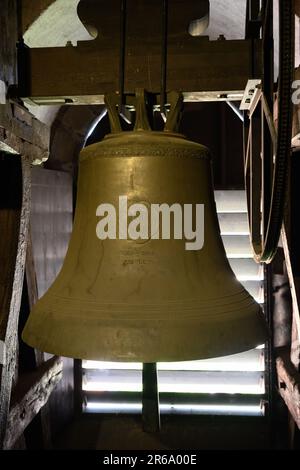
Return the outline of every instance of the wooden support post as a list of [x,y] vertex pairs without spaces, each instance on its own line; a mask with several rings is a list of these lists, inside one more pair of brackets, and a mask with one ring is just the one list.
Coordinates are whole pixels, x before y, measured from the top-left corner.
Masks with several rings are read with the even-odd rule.
[[74,359],[74,412],[77,417],[80,417],[82,413],[83,403],[82,381],[82,360],[78,359]]
[[260,5],[260,0],[247,0],[246,15],[246,27],[245,36],[247,39],[250,38],[259,38],[261,23],[259,19]]
[[[280,352],[276,362],[278,379],[278,390],[286,405],[296,425],[300,430],[300,384],[299,361],[300,339],[300,273],[299,250],[299,237],[300,229],[298,213],[299,199],[299,194],[300,152],[296,150],[291,156],[289,174],[289,204],[281,234],[282,243],[284,252],[286,268],[291,292],[293,312],[292,331],[291,346],[290,350]],[[290,423],[291,442],[296,429]]]
[[142,408],[143,428],[145,432],[151,433],[155,433],[159,431],[160,427],[159,395],[158,393],[157,374],[157,368],[156,363],[144,363],[143,366],[142,381],[143,381],[142,404]]
[[278,378],[278,388],[279,392],[290,412],[295,422],[300,430],[300,374],[292,363],[289,356],[289,351],[281,352],[279,356],[276,361],[276,365]]
[[0,366],[0,383],[1,387],[0,400],[0,449],[3,445],[9,410],[12,385],[17,363],[16,356],[18,341],[17,337],[19,313],[21,301],[25,264],[27,238],[30,209],[30,163],[28,159],[19,157],[19,161],[10,157],[3,157],[1,172],[2,177],[0,195],[0,257],[1,261],[0,282],[0,340],[3,346],[3,362]]
[[[26,306],[25,317],[27,319],[29,312],[37,301],[38,299],[38,294],[36,274],[33,251],[31,232],[31,224],[29,224],[27,244],[26,263],[25,271],[26,279],[23,289],[27,289],[27,298],[28,302]],[[48,450],[52,448],[52,444],[50,422],[50,412],[49,405],[47,402],[41,410],[38,419],[35,420],[34,425],[36,432],[40,439],[40,444],[43,448]],[[45,363],[45,356],[44,352],[35,349],[32,353],[31,366],[32,370],[34,370],[41,366]],[[21,310],[20,322],[22,320],[22,308]]]
[[10,449],[21,435],[32,420],[46,403],[53,390],[62,377],[62,372],[63,364],[61,358],[54,357],[41,365],[39,369],[21,378],[12,396],[11,407],[8,419],[6,432],[4,442],[3,449]]

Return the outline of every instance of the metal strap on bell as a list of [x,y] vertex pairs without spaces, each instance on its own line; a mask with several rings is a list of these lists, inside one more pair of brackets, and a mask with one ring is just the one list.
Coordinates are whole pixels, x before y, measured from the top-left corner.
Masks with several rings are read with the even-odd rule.
[[[208,149],[187,139],[176,131],[182,99],[177,93],[173,97],[164,132],[152,132],[148,123],[143,92],[137,94],[135,130],[122,133],[114,102],[107,100],[112,130],[102,141],[85,148],[80,155],[78,190],[74,226],[67,254],[61,271],[52,286],[33,308],[23,332],[24,341],[37,349],[58,355],[95,360],[152,362],[193,360],[233,354],[256,347],[267,339],[267,327],[260,307],[236,279],[226,257],[220,234],[213,192],[211,162]],[[202,239],[193,239],[187,235],[195,232],[195,223],[198,209],[199,220],[203,220]],[[163,203],[169,211],[169,235],[167,228],[168,217],[162,220],[162,213],[156,214]]]

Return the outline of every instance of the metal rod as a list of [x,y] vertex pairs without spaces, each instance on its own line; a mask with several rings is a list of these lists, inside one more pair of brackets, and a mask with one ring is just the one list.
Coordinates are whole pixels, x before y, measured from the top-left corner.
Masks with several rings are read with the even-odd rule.
[[160,419],[159,402],[159,398],[157,380],[157,368],[156,363],[144,363],[143,366],[142,379],[143,383],[142,402],[142,409],[143,431],[150,433],[157,433],[160,429]]
[[126,0],[121,0],[120,28],[120,46],[119,69],[119,113],[121,113],[124,102],[125,75],[125,62],[126,40],[126,27],[127,7]]
[[166,112],[165,108],[166,100],[166,90],[167,68],[167,52],[168,20],[168,0],[162,0],[162,32],[161,55],[161,76],[160,99],[160,111],[165,121],[166,117]]

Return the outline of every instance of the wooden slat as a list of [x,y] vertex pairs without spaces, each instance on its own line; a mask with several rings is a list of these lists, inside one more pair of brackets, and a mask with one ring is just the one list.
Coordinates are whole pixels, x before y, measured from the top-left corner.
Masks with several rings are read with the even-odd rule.
[[12,398],[12,402],[8,420],[3,449],[10,449],[21,435],[28,425],[41,409],[47,402],[50,395],[55,387],[62,377],[62,370],[63,364],[60,358],[54,357],[39,367],[39,369],[25,377],[20,377],[18,385],[14,391]]
[[[22,165],[22,174],[19,169],[10,168],[13,176],[12,182],[10,182],[7,172],[2,173],[4,186],[0,199],[0,256],[1,260],[0,289],[0,337],[5,345],[5,353],[4,364],[0,366],[1,380],[0,411],[0,449],[3,442],[10,402],[12,382],[16,367],[18,319],[21,301],[24,272],[26,253],[26,248],[30,209],[30,163],[28,159],[22,158],[22,163],[17,161],[13,162],[18,166]],[[2,159],[2,170],[4,163]]]
[[[31,226],[29,223],[26,259],[26,281],[25,286],[27,287],[28,305],[29,309],[31,310],[38,299],[38,293],[36,275],[34,262],[32,241],[31,232]],[[50,421],[50,411],[49,406],[48,402],[42,409],[40,413],[40,418],[37,425],[39,427],[38,431],[40,435],[43,448],[48,449],[52,448],[51,430]],[[34,350],[33,362],[32,366],[35,368],[40,367],[46,360],[45,353],[38,350]]]

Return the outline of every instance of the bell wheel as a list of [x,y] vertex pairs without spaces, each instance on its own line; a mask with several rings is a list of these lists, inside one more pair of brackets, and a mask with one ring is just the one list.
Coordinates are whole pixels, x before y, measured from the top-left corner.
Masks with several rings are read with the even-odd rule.
[[287,173],[289,157],[291,149],[292,125],[292,84],[294,72],[294,1],[279,1],[279,29],[278,76],[277,84],[274,85],[273,19],[273,0],[262,1],[262,8],[259,15],[259,19],[261,26],[262,50],[262,76],[254,80],[249,80],[243,99],[244,109],[244,164],[250,235],[254,259],[258,262],[270,263],[273,259],[276,252],[280,236],[283,218],[287,188]]

